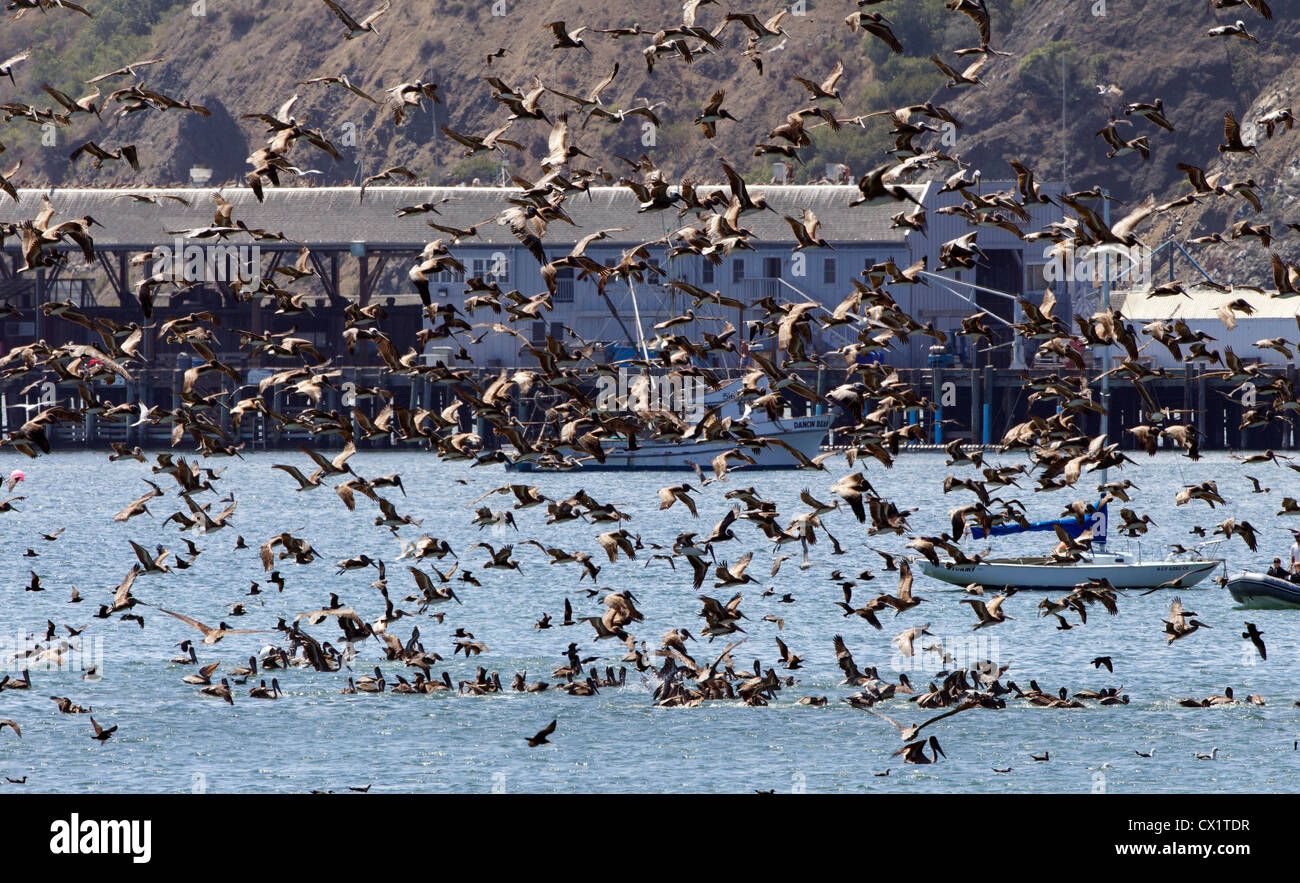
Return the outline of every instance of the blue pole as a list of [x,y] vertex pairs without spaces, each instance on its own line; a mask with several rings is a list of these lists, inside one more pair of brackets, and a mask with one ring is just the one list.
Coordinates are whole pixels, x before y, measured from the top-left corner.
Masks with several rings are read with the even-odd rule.
[[942,388],[941,367],[942,361],[941,357],[932,351],[929,359],[931,370],[931,396],[934,405],[933,440],[936,445],[942,444]]
[[983,442],[986,446],[991,443],[991,405],[995,393],[994,370],[991,364],[986,364],[984,368],[983,385]]

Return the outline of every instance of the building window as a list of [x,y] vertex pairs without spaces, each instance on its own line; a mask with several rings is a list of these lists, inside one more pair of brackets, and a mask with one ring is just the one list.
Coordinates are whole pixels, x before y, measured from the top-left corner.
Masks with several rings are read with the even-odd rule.
[[715,266],[712,261],[707,258],[702,258],[703,262],[701,272],[701,283],[705,285],[713,285],[715,281]]
[[1026,290],[1033,292],[1043,291],[1047,289],[1048,285],[1045,275],[1045,271],[1046,265],[1040,264],[1026,265]]
[[745,278],[745,267],[743,258],[734,258],[732,261],[732,283],[741,283]]
[[531,341],[535,344],[544,344],[547,336],[547,323],[544,321],[535,321],[531,323]]
[[837,280],[837,263],[834,257],[823,258],[823,284],[830,285],[836,284]]
[[473,276],[489,281],[506,284],[509,280],[509,258],[503,253],[497,253],[490,256],[479,258],[473,258],[471,262],[471,272]]
[[763,260],[763,278],[774,279],[780,278],[782,274],[782,259],[779,257],[765,257]]
[[574,300],[574,284],[575,272],[573,267],[564,267],[556,269],[556,289],[555,302],[572,303]]

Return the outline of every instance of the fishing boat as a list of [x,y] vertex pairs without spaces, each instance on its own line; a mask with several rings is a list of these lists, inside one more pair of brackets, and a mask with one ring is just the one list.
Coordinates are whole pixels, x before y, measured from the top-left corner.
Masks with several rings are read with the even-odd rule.
[[[1174,555],[1160,561],[1144,561],[1139,554],[1113,553],[1105,551],[1106,541],[1107,512],[1104,503],[1083,520],[1071,517],[1021,525],[997,525],[989,532],[993,535],[1005,535],[1031,531],[1056,531],[1058,526],[1073,538],[1089,534],[1092,549],[1081,553],[1078,561],[1063,560],[1048,556],[995,558],[959,563],[955,561],[923,562],[921,568],[924,574],[954,585],[965,586],[972,584],[998,589],[1010,586],[1023,590],[1067,590],[1091,580],[1104,580],[1117,589],[1187,588],[1201,582],[1223,563],[1224,559],[1207,555],[1206,551],[1219,543],[1203,544],[1188,554]],[[984,537],[984,532],[977,526],[971,530],[977,540]]]
[[1135,559],[1127,555],[1101,552],[1084,553],[1078,562],[1061,562],[1045,556],[983,560],[972,565],[941,562],[938,566],[926,561],[922,566],[923,573],[949,583],[964,586],[972,584],[994,588],[1011,586],[1024,590],[1048,590],[1069,589],[1091,580],[1105,580],[1117,589],[1186,588],[1201,582],[1222,564],[1223,559],[1213,558],[1148,562]]
[[1248,571],[1242,571],[1232,576],[1226,583],[1226,587],[1234,600],[1245,607],[1257,609],[1300,609],[1300,586],[1286,579],[1273,577],[1263,573]]

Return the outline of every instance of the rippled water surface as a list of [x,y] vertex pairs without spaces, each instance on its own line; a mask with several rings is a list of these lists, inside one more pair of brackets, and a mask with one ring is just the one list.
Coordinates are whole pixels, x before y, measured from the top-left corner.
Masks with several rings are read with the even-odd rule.
[[[1017,593],[1004,606],[1015,620],[978,632],[976,650],[1011,667],[1006,677],[1047,690],[1119,687],[1132,698],[1127,706],[1052,711],[1012,700],[1004,710],[972,710],[932,726],[949,758],[933,766],[904,766],[892,754],[902,743],[889,723],[845,704],[831,638],[842,633],[857,662],[897,681],[900,664],[922,686],[940,666],[913,667],[896,655],[889,638],[904,628],[929,622],[934,641],[967,641],[974,618],[961,593],[917,574],[916,593],[931,600],[874,630],[833,606],[843,595],[829,572],[877,571],[854,592],[858,603],[895,586],[868,545],[901,552],[906,537],[870,535],[844,510],[824,519],[848,552],[835,557],[824,540],[811,549],[811,567],[799,569],[797,554],[771,579],[771,546],[751,524],[737,525],[740,541],[719,545],[720,558],[755,552],[742,608],[748,641],[735,651],[737,668],[778,666],[776,635],[805,659],[769,708],[722,702],[686,709],[655,709],[650,685],[630,669],[627,686],[588,697],[505,693],[491,696],[341,694],[345,681],[381,665],[390,683],[407,670],[386,662],[376,640],[362,643],[351,672],[277,671],[285,695],[275,703],[253,700],[238,686],[233,708],[179,681],[195,667],[171,664],[176,643],[199,633],[150,607],[138,606],[146,625],[93,618],[134,560],[127,540],[185,550],[176,524],[162,521],[183,505],[174,481],[135,461],[109,463],[103,454],[64,453],[36,460],[0,455],[0,471],[25,470],[18,510],[0,515],[4,654],[48,621],[87,628],[79,640],[103,651],[104,678],[92,684],[75,671],[34,671],[32,691],[0,691],[0,717],[18,721],[24,738],[0,731],[0,775],[28,779],[25,786],[0,783],[2,791],[290,792],[372,785],[374,791],[878,791],[1300,791],[1300,669],[1300,612],[1242,610],[1211,580],[1180,594],[1210,628],[1167,647],[1161,630],[1171,593],[1123,596],[1114,618],[1094,606],[1086,624],[1060,632],[1055,619],[1035,615],[1041,593]],[[737,473],[698,492],[699,520],[679,506],[659,514],[656,489],[690,477],[682,473],[530,475],[549,497],[567,497],[580,487],[634,515],[627,527],[648,547],[634,561],[608,565],[593,538],[608,527],[577,522],[545,527],[542,506],[516,512],[519,531],[473,528],[470,500],[514,478],[497,467],[473,468],[413,452],[364,453],[350,462],[364,476],[401,472],[408,492],[383,492],[424,524],[401,535],[445,537],[483,586],[457,586],[465,605],[443,605],[444,623],[418,614],[392,626],[404,640],[416,624],[427,649],[441,654],[453,681],[471,677],[479,663],[508,681],[516,670],[550,682],[569,642],[615,668],[624,648],[582,625],[539,630],[532,625],[546,610],[559,622],[566,596],[579,617],[603,611],[577,565],[550,565],[537,547],[515,545],[521,572],[482,569],[487,554],[473,542],[510,543],[529,538],[602,556],[599,585],[633,590],[646,620],[633,629],[652,649],[672,627],[702,628],[689,570],[649,556],[685,529],[706,533],[730,505],[724,492],[751,484],[780,505],[782,520],[802,511],[801,488],[830,501],[828,486],[847,469],[836,459],[828,472]],[[332,561],[363,552],[386,561],[394,601],[416,591],[396,538],[373,522],[377,509],[364,499],[349,513],[329,488],[303,493],[273,463],[311,464],[299,453],[278,453],[208,463],[228,470],[218,484],[219,496],[234,491],[239,504],[229,529],[192,537],[203,551],[189,570],[138,579],[135,597],[209,622],[259,629],[325,604],[333,591],[370,621],[384,612],[371,569],[336,576]],[[1257,554],[1236,537],[1221,548],[1227,571],[1264,565],[1291,545],[1286,521],[1275,517],[1282,496],[1300,496],[1300,474],[1269,464],[1248,467],[1217,454],[1195,463],[1162,454],[1123,471],[1141,487],[1134,505],[1157,522],[1141,547],[1149,558],[1232,515],[1250,521],[1263,537]],[[913,529],[937,534],[968,494],[942,495],[943,454],[904,454],[890,471],[871,461],[866,473],[878,492],[914,508]],[[255,547],[285,529],[310,540],[323,557],[308,567],[282,562],[284,593],[268,585]],[[279,635],[233,635],[198,654],[230,671]],[[1035,518],[1054,518],[1069,500],[1091,497],[1087,475],[1073,495],[1009,488]],[[1181,709],[1178,699],[1221,693],[1227,687],[1266,698],[1266,706]],[[1178,486],[1215,478],[1230,506],[1172,505]],[[93,741],[87,716],[59,715],[49,696],[68,696],[118,731],[106,745]],[[148,504],[153,515],[113,524],[112,515],[148,488],[139,478],[157,478],[167,495]],[[453,655],[452,632],[462,626],[490,648],[474,661]],[[1042,534],[997,540],[999,553],[1040,553],[1052,540]],[[900,697],[877,707],[900,722],[916,723],[931,715]],[[1266,663],[1240,638],[1245,619],[1257,624],[1269,645]],[[523,740],[556,717],[553,745],[530,749]],[[319,639],[338,641],[338,629],[330,621],[308,629]],[[690,645],[695,659],[710,659],[725,643]],[[805,694],[831,697],[825,708],[796,705]],[[1088,664],[1100,654],[1114,658],[1115,674]],[[1253,494],[1245,475],[1258,476],[1270,493]],[[227,604],[246,602],[247,615],[232,618]],[[485,502],[502,510],[514,499],[495,495]],[[706,584],[704,592],[726,599],[733,592]],[[31,569],[47,591],[28,592]],[[67,530],[53,543],[40,536],[61,526]],[[1192,759],[1218,746],[1216,762]],[[67,603],[74,584],[86,601]],[[266,591],[245,597],[255,579]],[[234,551],[237,534],[252,548]]]

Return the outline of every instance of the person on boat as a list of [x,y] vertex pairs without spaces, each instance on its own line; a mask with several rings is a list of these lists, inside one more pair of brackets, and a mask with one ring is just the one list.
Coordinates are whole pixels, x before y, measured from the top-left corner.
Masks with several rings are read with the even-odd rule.
[[1292,530],[1294,541],[1290,549],[1290,577],[1294,583],[1300,575],[1300,531]]
[[1288,579],[1291,575],[1286,569],[1281,566],[1280,558],[1274,558],[1272,565],[1267,572],[1267,576],[1282,579]]

